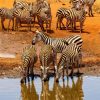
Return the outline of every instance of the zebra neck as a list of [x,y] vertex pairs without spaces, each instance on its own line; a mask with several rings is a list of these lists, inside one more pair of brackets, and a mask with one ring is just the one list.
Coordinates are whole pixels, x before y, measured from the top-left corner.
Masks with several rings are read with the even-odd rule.
[[51,46],[52,42],[52,38],[51,38],[43,33],[41,35],[42,41],[46,44],[50,44]]

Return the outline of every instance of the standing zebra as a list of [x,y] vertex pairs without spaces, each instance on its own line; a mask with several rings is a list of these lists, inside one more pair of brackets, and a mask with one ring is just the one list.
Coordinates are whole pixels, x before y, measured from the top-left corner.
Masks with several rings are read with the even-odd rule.
[[[43,44],[48,44],[54,47],[55,52],[58,53],[62,53],[62,52],[66,47],[67,46],[72,43],[76,43],[76,44],[79,48],[79,52],[81,52],[82,45],[83,41],[80,35],[73,35],[69,37],[63,38],[52,38],[48,36],[42,32],[39,32],[37,29],[35,36],[33,37],[32,44],[34,44],[38,42],[38,41],[42,41],[45,43]],[[55,60],[55,64],[57,64],[57,57]],[[81,57],[81,54],[80,55]]]
[[73,44],[69,44],[66,48],[67,49],[64,49],[61,55],[61,57],[57,66],[55,69],[56,71],[56,80],[57,82],[60,76],[59,74],[60,74],[61,69],[63,69],[63,78],[64,76],[64,69],[66,66],[66,71],[68,75],[68,69],[70,65],[72,69],[70,75],[74,75],[73,74],[74,67],[78,67],[78,74],[79,72],[79,68],[81,61],[80,59],[79,48],[75,43],[71,43]]
[[12,30],[14,30],[14,18],[13,13],[14,9],[12,7],[11,9],[5,8],[0,8],[0,13],[1,21],[2,29],[5,30],[6,30],[4,24],[5,19],[9,19],[9,22],[7,30],[9,30],[9,28],[11,20],[12,20],[13,23]]
[[15,29],[18,30],[18,25],[22,23],[23,25],[23,23],[25,24],[28,23],[26,24],[30,27],[30,31],[31,31],[31,27],[32,19],[33,19],[30,14],[30,11],[26,10],[16,9],[14,12],[14,16],[16,19],[15,25]]
[[30,74],[34,75],[32,74],[34,74],[33,69],[34,65],[37,61],[38,58],[36,53],[36,49],[34,45],[30,45],[28,46],[23,49],[22,60],[22,65],[23,63],[22,67],[23,79],[22,77],[21,82],[24,82],[24,79]]
[[42,73],[41,76],[42,74],[42,80],[45,81],[46,81],[48,72],[49,67],[50,69],[50,65],[52,62],[54,66],[55,62],[55,52],[52,46],[50,45],[44,45],[41,50],[39,55],[41,66],[40,65]]
[[32,2],[31,3],[24,1],[20,1],[14,0],[13,7],[17,9],[21,9],[24,10],[22,9],[29,10],[29,7]]
[[[86,8],[88,7],[83,6],[85,7],[81,8],[81,10],[77,11],[77,10],[73,8],[72,10],[72,8],[68,9],[64,8],[59,8],[57,12],[57,18],[58,16],[57,25],[58,28],[58,25],[59,20],[61,24],[63,18],[66,18],[67,19],[66,28],[67,29],[69,25],[69,23],[70,23],[73,30],[74,30],[75,27],[76,29],[76,22],[80,22],[80,34],[82,32],[82,28],[85,20],[86,18],[87,9]],[[60,26],[61,28],[61,25]]]
[[46,23],[46,28],[47,28],[49,24],[49,29],[51,29],[51,22],[52,18],[51,13],[51,9],[50,5],[47,1],[43,0],[40,0],[38,1],[35,3],[34,3],[32,12],[31,13],[32,15],[37,17],[38,21],[38,23],[43,31],[44,29],[44,28],[43,24]]
[[88,6],[88,12],[89,16],[92,16],[93,17],[92,7],[94,3],[96,0],[70,0],[70,4],[71,2],[74,8],[79,1],[82,5],[80,6],[84,5]]

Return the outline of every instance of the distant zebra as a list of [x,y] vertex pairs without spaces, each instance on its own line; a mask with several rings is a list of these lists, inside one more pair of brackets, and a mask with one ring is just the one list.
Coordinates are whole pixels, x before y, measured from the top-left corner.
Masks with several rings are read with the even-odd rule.
[[46,81],[49,68],[50,68],[50,64],[53,63],[54,66],[55,62],[55,52],[52,46],[50,45],[43,45],[41,48],[40,54],[39,55],[41,66],[40,65],[42,73],[41,76],[42,74],[42,80],[45,81]]
[[74,8],[79,1],[82,5],[80,6],[84,5],[88,6],[88,12],[89,16],[92,16],[93,17],[92,7],[94,3],[96,0],[70,0],[70,4],[71,2],[73,6],[74,4]]
[[31,3],[24,1],[20,1],[14,0],[13,7],[17,9],[28,10],[31,8],[29,7],[32,2]]
[[30,45],[26,47],[23,49],[22,60],[22,65],[23,63],[22,67],[22,71],[23,77],[21,80],[21,82],[24,82],[24,79],[30,74],[34,75],[32,74],[34,74],[33,69],[34,65],[37,61],[38,58],[36,53],[36,49],[34,45]]
[[72,8],[75,8],[77,4],[79,1],[80,0],[71,0],[68,2],[72,4]]
[[70,44],[65,48],[67,49],[64,49],[61,55],[61,57],[57,66],[55,69],[56,71],[56,80],[58,83],[58,78],[59,80],[61,70],[63,69],[63,78],[64,76],[64,69],[66,66],[66,72],[68,75],[68,68],[71,66],[72,69],[70,75],[74,75],[73,74],[74,67],[77,67],[78,68],[77,72],[78,71],[79,74],[79,69],[81,63],[79,51],[77,50],[79,50],[78,46],[74,43]]
[[[58,9],[57,14],[56,13],[57,17],[59,18],[57,19],[57,27],[58,27],[58,22],[61,23],[63,18],[66,18],[67,19],[67,23],[66,23],[66,30],[68,28],[69,25],[69,22],[71,24],[71,28],[74,30],[74,28],[76,28],[76,22],[80,22],[80,34],[82,31],[83,24],[86,18],[87,9],[85,7],[81,8],[81,10],[77,11],[76,9],[73,8],[73,9],[71,8],[70,9],[66,9],[66,8],[60,8]],[[61,27],[61,24],[60,27]],[[60,22],[59,21],[60,21]]]
[[[75,44],[79,47],[79,51],[81,52],[82,46],[83,41],[80,35],[74,35],[64,38],[52,38],[49,36],[48,36],[42,32],[39,32],[37,29],[35,36],[33,37],[32,44],[34,44],[38,42],[38,41],[42,41],[45,43],[43,44],[48,44],[53,46],[56,53],[62,53],[62,52],[66,47],[67,46],[72,43],[77,43]],[[57,57],[55,60],[55,61],[57,65]],[[81,54],[80,55],[81,57]]]
[[12,7],[11,9],[5,8],[0,8],[0,13],[1,21],[2,29],[5,30],[6,30],[4,24],[5,19],[9,19],[9,22],[7,30],[9,30],[9,28],[11,20],[12,20],[13,23],[12,30],[14,30],[14,18],[13,13],[14,9]]
[[30,31],[31,31],[31,27],[32,19],[33,19],[30,14],[30,11],[26,10],[16,9],[14,12],[14,16],[16,19],[15,25],[15,29],[18,30],[18,25],[22,23],[23,25],[23,23],[28,25],[30,27]]
[[38,2],[34,3],[32,12],[30,13],[34,16],[37,16],[38,22],[42,30],[44,30],[44,28],[43,24],[46,23],[46,27],[47,29],[49,24],[49,29],[51,29],[51,22],[52,18],[51,13],[51,9],[50,5],[47,1],[43,0],[39,0]]

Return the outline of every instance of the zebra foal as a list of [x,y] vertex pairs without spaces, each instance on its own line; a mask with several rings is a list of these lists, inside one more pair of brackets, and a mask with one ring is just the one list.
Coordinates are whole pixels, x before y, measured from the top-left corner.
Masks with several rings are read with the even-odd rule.
[[30,45],[28,46],[23,49],[22,60],[22,72],[23,78],[21,80],[22,84],[23,83],[25,79],[29,74],[34,75],[34,73],[33,68],[35,63],[36,63],[38,58],[36,53],[36,49],[34,45]]
[[71,43],[73,44],[69,44],[66,48],[67,49],[64,49],[61,55],[61,57],[57,66],[55,69],[56,71],[55,70],[56,74],[56,80],[58,83],[58,78],[59,80],[61,70],[63,70],[63,79],[64,77],[64,68],[66,68],[66,72],[68,76],[68,68],[71,66],[72,69],[70,75],[73,75],[74,67],[77,67],[78,68],[77,72],[79,73],[79,69],[81,62],[79,51],[78,52],[79,49],[75,43]]
[[47,76],[49,68],[50,68],[50,64],[53,63],[54,66],[55,62],[55,59],[54,61],[55,57],[55,53],[53,52],[55,52],[52,46],[50,45],[43,45],[45,46],[41,47],[42,48],[39,55],[41,66],[40,65],[41,70],[42,80],[45,81],[47,80]]

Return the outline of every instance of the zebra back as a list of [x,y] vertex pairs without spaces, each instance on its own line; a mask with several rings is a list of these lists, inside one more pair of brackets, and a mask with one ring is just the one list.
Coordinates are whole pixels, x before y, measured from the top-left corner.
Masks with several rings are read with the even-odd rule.
[[50,45],[43,45],[41,48],[41,50],[39,55],[41,64],[43,65],[41,66],[48,67],[49,65],[53,60],[53,52],[54,54],[53,47]]

